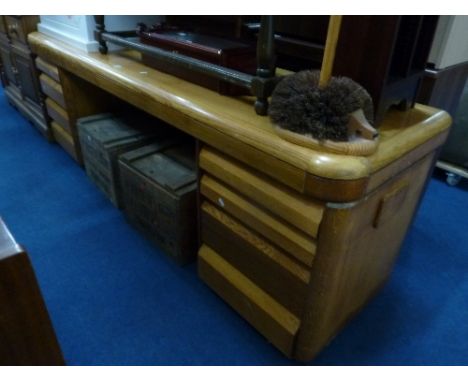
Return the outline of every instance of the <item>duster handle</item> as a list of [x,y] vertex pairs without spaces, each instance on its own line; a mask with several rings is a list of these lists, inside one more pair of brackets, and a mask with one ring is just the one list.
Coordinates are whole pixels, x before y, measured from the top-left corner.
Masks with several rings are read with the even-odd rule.
[[342,16],[330,16],[324,53],[320,74],[319,81],[319,88],[323,89],[323,88],[327,86],[331,78],[335,55],[337,44],[341,26]]

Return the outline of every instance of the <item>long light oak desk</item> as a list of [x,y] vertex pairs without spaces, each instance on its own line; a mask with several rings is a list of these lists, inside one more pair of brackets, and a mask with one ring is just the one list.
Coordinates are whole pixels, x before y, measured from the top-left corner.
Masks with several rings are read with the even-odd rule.
[[[201,141],[198,161],[200,172],[200,218],[201,244],[198,261],[200,277],[271,342],[287,356],[302,360],[311,359],[330,341],[337,332],[380,288],[388,276],[421,197],[439,148],[446,139],[451,120],[446,112],[418,104],[408,112],[390,111],[380,129],[381,141],[378,151],[370,157],[354,157],[323,153],[300,147],[282,140],[276,135],[268,118],[256,115],[250,97],[234,98],[224,96],[142,65],[137,54],[126,52],[103,55],[81,51],[37,32],[29,35],[30,46],[43,60],[58,67],[60,77],[72,93],[79,94],[82,87],[95,86],[161,119]],[[86,94],[89,103],[94,94]]]

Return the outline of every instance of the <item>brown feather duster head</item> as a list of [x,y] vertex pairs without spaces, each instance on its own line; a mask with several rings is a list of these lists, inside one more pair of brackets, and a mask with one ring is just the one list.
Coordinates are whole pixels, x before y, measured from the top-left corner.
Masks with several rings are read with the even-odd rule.
[[373,104],[369,93],[359,84],[347,77],[332,77],[327,86],[322,89],[318,87],[320,71],[302,71],[292,75],[286,76],[276,87],[272,95],[269,111],[270,119],[282,128],[321,140],[328,139],[336,141],[348,141],[347,127],[349,118],[349,114],[361,108],[368,121],[372,124],[373,120]]

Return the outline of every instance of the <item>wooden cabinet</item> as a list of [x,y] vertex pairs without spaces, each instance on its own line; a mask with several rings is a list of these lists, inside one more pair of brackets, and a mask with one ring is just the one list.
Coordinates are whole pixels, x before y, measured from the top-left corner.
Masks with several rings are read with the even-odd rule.
[[51,139],[51,134],[48,125],[47,115],[38,79],[38,72],[35,66],[33,54],[28,46],[27,39],[28,34],[36,29],[36,25],[38,21],[38,16],[0,16],[0,53],[3,66],[2,71],[3,84],[5,88],[5,93],[10,103],[22,113],[46,138]]
[[31,262],[27,253],[16,241],[0,217],[0,339],[0,366],[59,366],[64,365],[64,359],[38,283]]
[[10,83],[16,86],[18,85],[16,74],[16,68],[12,60],[12,56],[10,50],[10,46],[8,40],[5,38],[0,38],[0,55],[2,63],[3,71],[5,78],[6,84]]
[[41,96],[38,81],[37,71],[35,67],[31,52],[22,45],[18,46],[14,45],[11,48],[11,54],[16,70],[18,85],[20,88],[23,96],[27,98],[36,104],[39,105],[41,101]]

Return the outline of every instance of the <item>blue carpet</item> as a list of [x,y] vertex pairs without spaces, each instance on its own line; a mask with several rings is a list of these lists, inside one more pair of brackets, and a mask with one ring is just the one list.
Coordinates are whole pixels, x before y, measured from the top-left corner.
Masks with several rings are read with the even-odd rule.
[[[284,365],[295,364],[286,359],[198,279],[195,265],[179,269],[126,223],[121,213],[109,203],[88,180],[83,170],[57,145],[47,143],[38,132],[11,107],[0,91],[0,213],[16,237],[28,250],[66,360],[69,365]],[[380,293],[336,338],[311,365],[421,365],[468,364],[468,187],[466,183],[452,189],[440,179],[432,179],[420,210],[405,242],[391,279]]]

